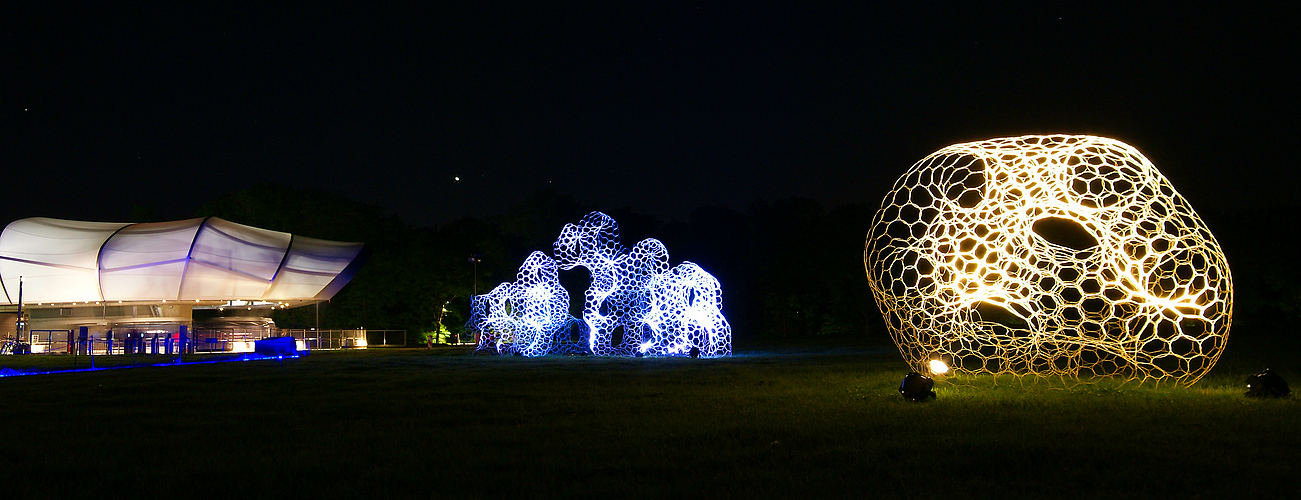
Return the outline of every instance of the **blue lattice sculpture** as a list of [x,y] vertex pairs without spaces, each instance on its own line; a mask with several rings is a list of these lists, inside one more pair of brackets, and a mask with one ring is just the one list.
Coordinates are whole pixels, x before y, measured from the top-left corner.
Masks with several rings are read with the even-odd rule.
[[644,355],[657,356],[670,356],[691,355],[694,348],[700,357],[718,357],[731,355],[731,327],[721,312],[721,289],[717,280],[694,263],[684,262],[668,272],[656,275],[648,281],[646,286],[649,303],[642,331],[642,342],[639,348]]
[[516,335],[515,341],[521,354],[528,356],[539,356],[549,354],[555,341],[554,336],[565,324],[568,319],[569,294],[559,283],[558,267],[556,261],[542,252],[534,251],[524,262],[518,272],[514,288],[515,299]]
[[543,252],[533,252],[520,267],[515,283],[501,283],[487,295],[475,297],[468,327],[479,333],[478,350],[490,349],[500,353],[517,353],[527,356],[542,356],[550,353],[557,341],[556,336],[571,318],[567,312],[569,297],[567,291],[559,284],[557,263]]
[[[591,269],[595,267],[603,269],[613,265],[614,260],[627,251],[622,245],[617,223],[605,213],[593,212],[583,218],[579,224],[566,224],[557,240],[553,245],[554,254],[562,269],[568,270],[581,265]],[[609,272],[602,272],[601,276],[609,276]]]
[[[531,254],[521,267],[515,283],[504,283],[485,296],[474,297],[468,328],[480,334],[479,349],[505,354],[518,353],[527,356],[588,353],[604,356],[658,356],[697,355],[712,357],[731,355],[731,329],[721,312],[721,296],[718,281],[693,263],[686,262],[670,270],[668,252],[658,239],[643,239],[630,250],[622,245],[617,223],[605,214],[593,211],[576,224],[566,224],[554,245],[555,260],[538,251]],[[591,283],[585,294],[581,320],[567,314],[569,294],[559,285],[558,271],[583,267],[589,270]]]
[[566,224],[552,248],[562,270],[571,270],[577,267],[586,267],[590,275],[590,286],[586,291],[582,319],[589,329],[589,350],[596,355],[632,355],[636,344],[621,337],[616,343],[611,337],[619,318],[619,311],[611,310],[610,305],[615,305],[616,301],[605,302],[615,291],[618,280],[617,262],[628,250],[622,245],[617,223],[604,213],[592,212],[583,218],[579,224]]
[[[566,235],[596,235],[606,242],[618,243],[617,225],[603,227],[602,232],[586,231],[581,227],[570,232],[570,225],[556,243],[557,255],[587,255],[590,259],[562,261],[561,265],[567,269],[581,266],[587,268],[591,274],[591,285],[585,293],[583,318],[590,331],[589,346],[593,354],[631,356],[637,353],[639,345],[638,334],[649,305],[646,284],[654,276],[668,270],[668,254],[662,243],[653,239],[642,240],[628,253],[620,246],[613,246],[597,241],[569,240]],[[603,214],[595,213],[583,221],[614,222]],[[599,249],[603,252],[566,252],[574,246]]]
[[553,334],[553,342],[550,353],[557,355],[584,355],[591,354],[590,341],[590,330],[585,321],[567,314],[567,319],[559,331]]
[[487,351],[506,354],[515,352],[514,345],[516,321],[513,316],[514,283],[503,283],[492,289],[489,293],[472,297],[471,316],[467,324],[467,328],[478,335],[477,351]]

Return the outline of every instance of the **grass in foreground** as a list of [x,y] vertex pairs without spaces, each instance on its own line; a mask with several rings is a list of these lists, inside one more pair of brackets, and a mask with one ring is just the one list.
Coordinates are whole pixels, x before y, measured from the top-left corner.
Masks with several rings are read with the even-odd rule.
[[1030,379],[958,378],[937,384],[938,400],[919,404],[905,401],[895,392],[906,368],[893,348],[852,343],[756,348],[723,360],[481,357],[460,349],[319,352],[302,359],[115,370],[0,379],[0,413],[6,434],[0,477],[8,498],[98,496],[104,490],[158,497],[201,487],[224,495],[352,497],[386,495],[445,497],[642,497],[691,496],[756,497],[865,496],[874,498],[939,497],[1258,497],[1293,493],[1301,416],[1297,400],[1252,400],[1242,397],[1244,378],[1267,365],[1297,381],[1296,345],[1230,349],[1215,371],[1191,389],[1106,380],[1065,384]]

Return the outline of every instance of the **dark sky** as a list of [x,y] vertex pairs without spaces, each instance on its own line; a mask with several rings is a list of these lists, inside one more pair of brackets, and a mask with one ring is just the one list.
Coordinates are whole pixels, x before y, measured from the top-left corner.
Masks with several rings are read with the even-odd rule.
[[483,5],[380,11],[324,2],[316,8],[59,10],[6,16],[3,38],[4,137],[5,220],[38,215],[94,220],[125,220],[137,204],[170,218],[187,217],[202,203],[263,180],[331,190],[384,206],[418,226],[493,214],[530,192],[550,188],[607,210],[625,207],[669,219],[710,203],[742,209],[757,198],[812,197],[829,206],[856,202],[879,203],[893,180],[915,161],[949,143],[1031,133],[1087,133],[1115,137],[1141,149],[1195,206],[1216,210],[1274,202],[1296,189],[1297,47],[1294,16],[1269,10],[1121,7],[1096,2],[993,9],[922,2],[773,7],[716,3],[602,2],[595,6]]

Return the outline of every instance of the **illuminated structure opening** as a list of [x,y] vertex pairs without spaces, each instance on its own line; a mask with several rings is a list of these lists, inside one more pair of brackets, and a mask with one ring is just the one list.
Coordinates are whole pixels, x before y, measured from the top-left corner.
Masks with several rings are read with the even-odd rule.
[[[474,297],[468,328],[478,334],[480,350],[527,355],[590,353],[603,356],[688,356],[719,357],[731,354],[731,329],[721,312],[721,291],[717,280],[693,263],[685,262],[670,269],[667,249],[659,240],[645,239],[630,250],[622,246],[617,223],[605,214],[593,211],[576,224],[566,224],[553,247],[556,260],[536,251],[521,266],[516,283],[503,283],[485,295]],[[558,270],[570,270],[583,266],[591,272],[591,284],[586,291],[581,320],[568,315],[569,294],[559,285]]]
[[897,181],[876,216],[866,243],[864,261],[869,283],[896,345],[914,370],[924,373],[930,360],[940,359],[956,370],[975,373],[1007,373],[1073,376],[1122,375],[1140,379],[1171,379],[1190,385],[1210,370],[1224,348],[1231,321],[1232,285],[1226,258],[1206,225],[1145,156],[1127,144],[1102,137],[1053,135],[995,139],[949,146],[919,161]]

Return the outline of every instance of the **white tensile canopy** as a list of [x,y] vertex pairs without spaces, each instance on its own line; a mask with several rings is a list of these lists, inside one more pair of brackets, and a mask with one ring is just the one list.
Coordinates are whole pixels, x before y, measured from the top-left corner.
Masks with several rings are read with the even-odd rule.
[[72,221],[48,218],[27,218],[10,223],[0,234],[0,281],[7,304],[17,304],[20,276],[23,282],[23,303],[186,300],[195,301],[253,300],[264,301],[329,300],[356,272],[364,245],[314,239],[242,225],[214,217],[179,221],[141,224]]

